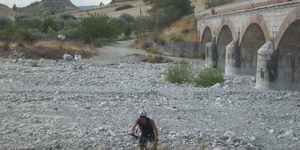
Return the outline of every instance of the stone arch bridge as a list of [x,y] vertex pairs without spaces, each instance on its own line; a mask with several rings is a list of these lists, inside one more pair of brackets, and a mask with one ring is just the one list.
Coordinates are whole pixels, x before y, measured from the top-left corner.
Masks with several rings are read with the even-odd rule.
[[206,67],[220,67],[225,73],[225,75],[247,75],[256,76],[256,88],[263,89],[279,89],[300,90],[300,0],[245,0],[237,2],[196,13],[195,16],[197,19],[198,33],[200,41],[200,53],[206,53]]

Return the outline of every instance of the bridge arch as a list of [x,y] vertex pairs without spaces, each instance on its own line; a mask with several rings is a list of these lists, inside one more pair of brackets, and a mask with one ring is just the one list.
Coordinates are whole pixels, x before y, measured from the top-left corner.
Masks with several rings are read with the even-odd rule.
[[[276,88],[285,89],[296,89],[294,90],[300,89],[300,49],[299,45],[300,29],[300,15],[292,11],[287,17],[280,29],[283,32],[280,32],[279,37],[280,37],[278,43],[276,50],[277,57],[278,77],[276,81],[278,83]],[[300,11],[300,9],[296,9],[294,10]]]
[[260,48],[266,43],[266,39],[264,35],[265,35],[263,30],[260,25],[256,23],[251,23],[245,31],[241,39],[240,46],[240,61],[241,67],[240,74],[243,75],[247,75],[256,76],[257,58],[257,53]]
[[[261,28],[263,32],[264,36],[267,42],[268,41],[272,41],[269,32],[270,34],[268,27],[268,26],[264,18],[258,13],[250,15],[245,23],[242,27],[240,37],[243,37],[246,31],[250,25],[255,23],[259,25]],[[242,39],[243,38],[240,38],[240,44]]]
[[217,38],[216,44],[217,48],[218,65],[223,71],[225,71],[225,67],[226,53],[226,46],[234,40],[231,28],[228,25],[224,24],[221,29]]
[[[237,34],[236,30],[233,30],[236,28],[234,24],[235,23],[231,23],[233,22],[228,18],[230,17],[225,17],[227,18],[223,18],[219,26],[223,28],[221,29],[219,35],[218,33],[218,37],[222,31],[224,27],[225,26],[226,26],[230,29],[232,36],[234,39],[238,39],[238,32]],[[216,38],[219,39],[219,37]]]
[[286,17],[284,21],[282,23],[279,29],[276,37],[275,38],[274,45],[275,43],[275,48],[277,48],[279,43],[282,38],[283,35],[287,29],[291,24],[297,20],[300,20],[300,8],[294,8],[293,10],[289,12],[289,13]]
[[209,27],[211,26],[206,26],[202,32],[202,34],[200,38],[201,39],[200,42],[200,52],[205,52],[206,47],[206,43],[208,43],[212,38],[213,37],[211,28]]

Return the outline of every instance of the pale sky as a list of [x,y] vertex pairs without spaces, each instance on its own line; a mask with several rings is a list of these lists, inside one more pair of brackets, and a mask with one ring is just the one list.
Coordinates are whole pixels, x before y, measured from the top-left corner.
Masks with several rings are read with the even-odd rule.
[[[17,7],[23,7],[27,6],[36,1],[41,1],[39,0],[0,0],[0,4],[1,3],[9,7],[10,8],[12,8],[15,3]],[[101,2],[105,4],[107,4],[111,2],[111,0],[70,0],[74,5],[79,6],[83,6],[96,5],[98,6]]]

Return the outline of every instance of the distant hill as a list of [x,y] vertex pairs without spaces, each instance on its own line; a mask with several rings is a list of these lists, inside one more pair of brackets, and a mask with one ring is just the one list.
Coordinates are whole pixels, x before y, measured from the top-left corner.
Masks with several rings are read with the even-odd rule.
[[68,11],[79,10],[79,8],[74,5],[70,0],[43,0],[40,2],[36,2],[32,3],[28,6],[23,8],[20,8],[19,10],[21,13],[32,14],[36,16],[40,16],[42,15],[44,11],[49,11],[51,14],[64,12]]
[[10,18],[12,20],[14,20],[14,16],[18,15],[19,13],[15,11],[7,6],[2,4],[0,4],[0,15],[6,16]]

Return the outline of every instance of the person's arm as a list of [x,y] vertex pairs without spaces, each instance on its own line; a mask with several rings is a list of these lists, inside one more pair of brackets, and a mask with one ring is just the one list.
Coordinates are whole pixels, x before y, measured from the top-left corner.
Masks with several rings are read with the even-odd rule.
[[158,133],[157,128],[153,119],[151,119],[151,123],[155,134],[156,139],[154,140],[158,141]]
[[136,120],[132,127],[130,131],[132,132],[130,133],[134,133],[134,131],[138,123],[138,119],[136,119]]

